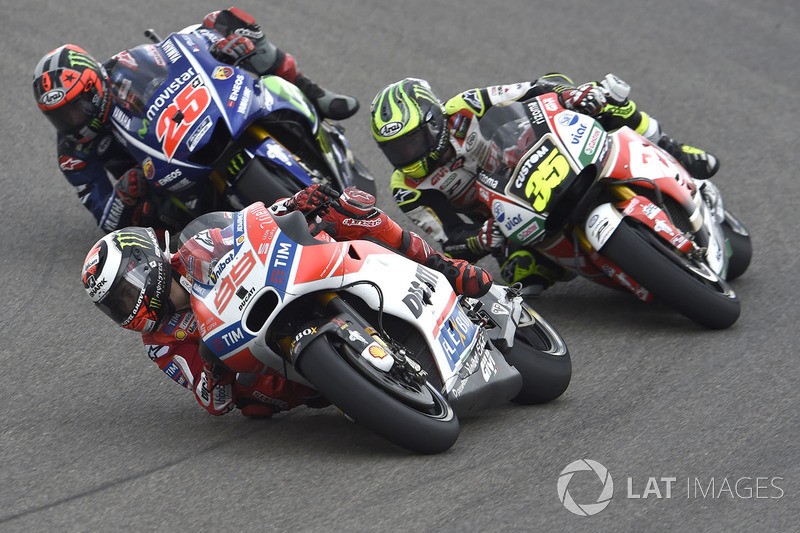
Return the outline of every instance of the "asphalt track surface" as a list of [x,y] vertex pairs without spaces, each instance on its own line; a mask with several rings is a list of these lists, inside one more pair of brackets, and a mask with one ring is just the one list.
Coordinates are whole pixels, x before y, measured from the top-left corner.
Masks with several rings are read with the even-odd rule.
[[[436,456],[412,456],[345,420],[335,409],[294,411],[270,421],[248,421],[237,413],[218,418],[205,415],[188,392],[172,383],[147,359],[137,335],[120,330],[90,305],[78,280],[81,261],[101,234],[57,169],[52,129],[35,108],[29,84],[34,65],[43,54],[64,42],[76,42],[100,58],[143,42],[142,30],[151,26],[164,36],[225,5],[200,0],[184,7],[155,2],[14,2],[2,0],[4,52],[0,57],[2,108],[0,195],[5,228],[0,235],[0,321],[3,341],[0,347],[0,531],[639,531],[796,531],[800,507],[800,432],[798,428],[797,287],[798,125],[800,62],[800,8],[795,0],[605,1],[554,2],[454,0],[238,2],[260,20],[274,42],[295,55],[306,74],[333,89],[358,96],[364,108],[345,125],[354,149],[379,179],[381,207],[398,216],[386,190],[390,169],[369,135],[367,108],[376,91],[406,75],[427,78],[442,98],[468,88],[533,79],[556,69],[584,82],[613,72],[632,84],[634,99],[678,139],[704,147],[720,156],[724,167],[716,180],[730,209],[749,226],[755,251],[751,269],[734,285],[742,301],[742,318],[728,331],[707,331],[658,305],[645,305],[581,279],[552,289],[533,304],[566,337],[575,370],[570,388],[560,400],[543,407],[502,406],[463,420],[460,438],[449,452]],[[585,518],[574,515],[559,501],[557,483],[563,468],[582,458],[602,463],[613,480],[613,498],[602,512]],[[602,492],[600,479],[588,470],[574,475],[568,491],[577,503],[594,503]]]

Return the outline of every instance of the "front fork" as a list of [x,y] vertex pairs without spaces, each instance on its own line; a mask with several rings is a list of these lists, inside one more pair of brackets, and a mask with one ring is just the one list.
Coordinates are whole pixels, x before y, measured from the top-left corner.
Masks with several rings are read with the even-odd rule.
[[364,359],[379,370],[397,375],[423,385],[427,380],[428,374],[412,357],[404,347],[387,338],[366,321],[360,314],[334,292],[317,294],[317,299],[324,307],[329,314],[323,318],[311,321],[303,325],[293,339],[285,338],[280,340],[281,347],[294,363],[307,345],[315,338],[321,335],[330,335],[338,338],[349,346]]

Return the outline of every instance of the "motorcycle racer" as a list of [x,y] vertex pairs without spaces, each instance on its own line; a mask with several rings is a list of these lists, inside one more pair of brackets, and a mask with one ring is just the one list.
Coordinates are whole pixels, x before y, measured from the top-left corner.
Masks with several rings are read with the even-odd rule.
[[[191,238],[173,256],[161,250],[156,233],[151,228],[131,227],[111,232],[99,240],[91,249],[84,262],[81,275],[85,290],[96,306],[123,328],[141,332],[148,356],[173,380],[194,392],[197,401],[211,414],[222,415],[238,407],[244,416],[263,417],[304,404],[315,408],[328,404],[315,390],[288,380],[278,372],[270,370],[263,374],[235,374],[227,368],[205,362],[200,352],[204,347],[189,297],[192,279],[206,283],[216,264],[233,246],[233,231],[230,225],[225,228],[205,230]],[[419,236],[403,229],[375,206],[374,195],[349,187],[341,194],[326,186],[312,185],[292,197],[275,203],[269,209],[277,216],[297,210],[312,218],[309,230],[316,235],[322,233],[337,240],[370,239],[444,274],[458,293],[478,297],[486,293],[493,282],[489,274],[463,260],[451,259],[434,250]]]
[[[45,55],[36,66],[33,78],[33,92],[39,108],[57,130],[57,152],[59,168],[69,183],[74,186],[83,206],[92,213],[101,229],[107,232],[133,224],[160,227],[176,226],[182,215],[169,201],[159,201],[147,194],[143,170],[112,134],[111,117],[115,110],[137,105],[131,86],[130,74],[155,77],[150,68],[154,62],[164,61],[153,45],[144,45],[120,52],[101,64],[80,47],[73,44],[66,44]],[[210,44],[209,50],[219,61],[240,66],[256,77],[275,74],[295,84],[316,106],[323,117],[340,120],[350,117],[357,112],[359,105],[355,98],[334,93],[317,85],[301,72],[294,58],[271,43],[251,15],[235,7],[210,13],[202,21],[203,34]]]
[[718,171],[719,163],[716,157],[697,148],[679,143],[662,132],[658,121],[639,109],[629,97],[631,87],[615,75],[609,73],[602,81],[577,85],[564,74],[554,73],[529,82],[472,89],[461,93],[442,103],[425,80],[407,78],[387,86],[376,95],[369,109],[374,140],[395,169],[390,181],[393,198],[400,209],[431,238],[441,243],[447,255],[475,262],[491,253],[501,266],[501,278],[508,284],[522,282],[524,295],[534,296],[557,281],[572,279],[573,275],[532,249],[509,246],[493,218],[478,199],[475,181],[490,152],[488,141],[482,138],[479,126],[481,119],[489,108],[509,102],[524,100],[550,92],[556,92],[566,108],[595,117],[608,132],[628,126],[668,151],[697,179],[708,179]]

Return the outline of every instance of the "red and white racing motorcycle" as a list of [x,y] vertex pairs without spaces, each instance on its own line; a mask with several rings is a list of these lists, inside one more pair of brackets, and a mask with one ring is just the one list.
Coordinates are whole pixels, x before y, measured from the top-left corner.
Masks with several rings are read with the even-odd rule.
[[536,98],[490,109],[481,121],[481,132],[489,147],[487,161],[477,180],[478,194],[507,238],[517,245],[533,247],[564,267],[600,283],[628,290],[644,301],[660,300],[699,324],[715,329],[730,327],[740,316],[740,303],[727,281],[741,275],[750,264],[751,248],[749,233],[723,206],[721,195],[711,180],[694,180],[670,154],[627,127],[608,134],[594,118],[565,109],[554,92]]
[[315,388],[351,419],[400,446],[419,453],[437,453],[452,447],[460,431],[458,415],[509,401],[525,404],[546,403],[563,394],[571,379],[571,363],[566,345],[554,328],[524,302],[516,289],[495,284],[487,295],[477,299],[457,296],[444,276],[370,241],[335,242],[323,234],[312,238],[304,215],[298,212],[276,217],[260,202],[232,215],[206,214],[186,226],[179,243],[210,227],[232,227],[235,246],[215,265],[211,285],[193,281],[192,303],[207,350],[201,350],[207,360],[238,372],[259,373],[271,367],[290,379]]

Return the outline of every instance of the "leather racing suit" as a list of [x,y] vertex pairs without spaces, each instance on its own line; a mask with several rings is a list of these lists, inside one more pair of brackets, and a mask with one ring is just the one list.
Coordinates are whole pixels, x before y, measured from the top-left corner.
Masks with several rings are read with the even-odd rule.
[[[261,374],[235,374],[228,369],[205,362],[200,352],[203,343],[195,315],[190,308],[175,312],[151,332],[141,334],[149,356],[171,379],[193,391],[198,402],[210,413],[216,415],[226,414],[237,405],[245,416],[266,416],[304,404],[314,407],[330,405],[315,390],[288,380],[273,369]],[[450,259],[431,249],[426,242],[414,233],[405,230],[375,206],[374,196],[354,188],[348,188],[341,194],[325,186],[311,185],[291,198],[279,201],[269,208],[276,217],[296,209],[305,213],[313,211],[318,214],[308,228],[319,238],[340,240],[368,239],[379,243],[417,262],[443,273],[459,294],[484,295],[492,283],[490,275],[465,261]],[[215,263],[233,248],[233,228],[228,228],[204,230],[187,241],[171,258],[172,270],[185,290],[191,294],[192,279],[207,284]],[[323,203],[331,206],[324,211]]]

